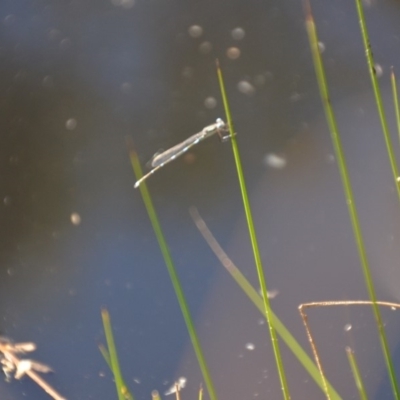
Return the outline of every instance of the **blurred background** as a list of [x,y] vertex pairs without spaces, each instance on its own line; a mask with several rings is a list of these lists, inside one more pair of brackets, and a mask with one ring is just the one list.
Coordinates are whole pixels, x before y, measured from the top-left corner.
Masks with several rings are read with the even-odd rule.
[[[18,341],[34,341],[39,349],[31,357],[52,366],[56,372],[47,379],[68,399],[116,399],[111,373],[96,346],[105,342],[99,310],[105,306],[110,312],[125,379],[137,399],[148,399],[153,388],[163,393],[180,375],[189,379],[182,398],[194,398],[202,379],[174,293],[139,192],[133,189],[134,179],[125,144],[125,135],[132,136],[143,166],[158,149],[172,146],[224,116],[215,69],[217,56],[223,69],[269,288],[277,294],[271,304],[276,313],[311,355],[297,307],[304,301],[367,299],[367,295],[330,138],[323,115],[311,59],[301,2],[292,0],[183,0],[59,0],[3,0],[0,4],[0,228],[0,332]],[[147,181],[196,324],[220,399],[282,398],[267,328],[261,316],[220,265],[192,222],[188,209],[195,205],[218,240],[247,278],[258,287],[230,144],[212,137],[155,174]],[[312,2],[334,106],[337,115],[379,300],[399,301],[400,267],[399,205],[375,108],[354,3],[338,0]],[[370,308],[312,309],[310,320],[328,377],[344,399],[358,398],[343,348],[353,345],[371,398],[392,399]],[[400,13],[398,1],[364,1],[375,58],[398,156],[398,148],[389,83],[390,65],[399,71]],[[284,361],[293,398],[322,399],[322,393],[282,343]],[[48,396],[27,379],[7,383],[0,378],[1,400],[44,399]],[[383,315],[396,366],[400,363],[399,346],[400,318],[397,311],[385,310]]]

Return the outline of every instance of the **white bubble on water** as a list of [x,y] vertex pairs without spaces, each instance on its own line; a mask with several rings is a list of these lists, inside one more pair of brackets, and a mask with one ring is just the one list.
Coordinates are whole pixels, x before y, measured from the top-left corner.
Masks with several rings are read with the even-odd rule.
[[247,350],[252,351],[255,349],[255,345],[254,344],[249,342],[250,343],[246,343],[245,347]]
[[47,88],[51,88],[55,85],[54,84],[52,76],[48,75],[47,75],[43,78],[42,83],[42,85]]
[[237,88],[239,91],[240,92],[246,95],[250,96],[254,95],[255,91],[255,89],[253,85],[249,82],[246,80],[242,80],[237,84]]
[[266,78],[263,74],[259,74],[255,76],[253,82],[254,80],[254,84],[259,87],[263,86],[266,82]]
[[3,200],[4,205],[8,206],[11,205],[12,201],[12,200],[11,196],[5,196]]
[[77,126],[77,120],[75,118],[71,118],[67,120],[65,124],[66,129],[70,130],[74,130]]
[[194,69],[191,67],[187,66],[183,68],[182,73],[182,77],[187,80],[193,78],[194,73]]
[[10,14],[6,16],[3,21],[4,23],[4,25],[8,26],[12,25],[15,21],[16,18],[15,17],[13,14]]
[[245,36],[245,30],[239,26],[231,31],[232,38],[236,40],[240,40],[244,38]]
[[133,7],[135,3],[135,0],[121,0],[121,7],[127,9],[129,9]]
[[213,48],[213,44],[207,41],[203,41],[199,46],[199,52],[202,54],[207,54],[211,52]]
[[318,47],[319,51],[321,54],[325,51],[326,47],[324,43],[319,41],[318,43]]
[[374,67],[375,73],[378,78],[380,78],[383,74],[383,67],[379,64],[375,64]]
[[352,329],[352,325],[351,324],[347,324],[344,326],[344,330],[347,332],[351,330]]
[[278,155],[274,153],[268,153],[264,158],[263,162],[265,166],[271,167],[277,169],[283,169],[287,164],[287,159],[282,156]]
[[197,25],[193,25],[189,27],[188,30],[189,35],[194,38],[198,38],[198,37],[202,36],[203,32],[203,28],[201,26]]
[[77,225],[79,225],[81,222],[81,217],[78,213],[74,212],[75,213],[72,213],[70,217],[72,224]]
[[128,9],[133,7],[135,3],[135,0],[111,0],[111,2],[114,6],[118,7],[122,7],[123,8]]
[[229,59],[235,60],[239,58],[241,54],[241,52],[239,48],[235,47],[231,47],[227,49],[226,54]]
[[214,109],[217,105],[217,101],[214,97],[210,96],[211,97],[207,97],[204,101],[204,106],[208,109]]
[[69,49],[72,45],[72,41],[68,38],[65,38],[61,40],[60,45],[60,49],[65,51],[65,50]]
[[120,89],[122,93],[126,94],[130,94],[132,91],[132,87],[131,83],[127,82],[125,82],[121,84]]

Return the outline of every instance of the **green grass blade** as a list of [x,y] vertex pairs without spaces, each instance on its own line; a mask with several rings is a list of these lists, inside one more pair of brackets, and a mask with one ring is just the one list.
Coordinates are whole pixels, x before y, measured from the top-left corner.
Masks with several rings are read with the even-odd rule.
[[359,369],[356,360],[354,353],[349,347],[346,347],[346,352],[349,362],[353,375],[359,395],[359,396],[361,400],[366,400],[368,399],[364,385],[362,381]]
[[108,311],[106,309],[102,309],[101,314],[108,347],[108,356],[106,360],[108,359],[110,367],[113,373],[117,392],[119,400],[134,399],[124,382],[120,369],[116,348],[113,336],[110,318]]
[[264,301],[264,310],[268,326],[280,381],[283,395],[285,399],[290,399],[290,395],[278,341],[274,326],[271,322],[271,310],[267,293],[267,287],[257,240],[252,214],[244,177],[240,156],[235,134],[233,128],[233,124],[222,73],[221,69],[217,60],[217,72],[219,84],[224,106],[226,116],[229,127],[232,146],[238,177],[246,218],[258,276],[259,282],[263,296]]
[[393,67],[392,66],[391,73],[391,83],[393,96],[393,100],[395,112],[397,129],[398,130],[399,142],[400,144],[400,113],[398,97],[397,86],[396,79]]
[[370,300],[372,301],[372,307],[379,334],[381,345],[395,398],[399,400],[399,393],[389,348],[379,308],[377,304],[376,294],[371,275],[364,242],[362,236],[354,198],[351,187],[349,175],[334,113],[331,105],[325,72],[318,44],[318,37],[309,2],[306,2],[306,26],[319,88],[324,110],[329,128],[342,181],[347,205],[360,259],[364,277]]
[[199,392],[199,400],[203,400],[203,389],[202,385],[200,385]]
[[364,45],[367,62],[371,80],[376,103],[386,146],[388,154],[388,156],[394,179],[394,183],[396,188],[399,200],[400,202],[400,186],[398,180],[399,175],[396,160],[390,135],[387,120],[385,114],[384,108],[376,71],[369,37],[367,28],[362,4],[362,0],[355,0],[359,19],[360,27]]
[[101,344],[99,345],[99,349],[101,353],[107,364],[111,370],[112,372],[112,367],[110,357],[108,352],[105,346]]
[[[191,207],[190,213],[194,221],[200,232],[216,256],[227,271],[262,314],[265,318],[264,305],[262,298],[241,272],[235,265],[221,247],[199,214],[195,207]],[[316,365],[276,315],[271,309],[271,321],[276,331],[301,364],[314,380],[323,392],[325,390],[324,385],[319,371]],[[341,400],[340,396],[328,381],[326,382],[331,400]]]
[[[189,310],[172,258],[163,233],[145,181],[139,187],[147,211],[154,231],[161,251],[168,270],[169,275],[183,315],[196,356],[209,394],[211,400],[217,400],[217,395],[200,344]],[[135,150],[131,139],[127,139],[127,143],[129,151],[130,160],[137,180],[142,176],[142,170]]]
[[[105,347],[104,345],[100,344],[99,347],[99,349],[102,355],[105,360],[111,371],[113,371],[112,368],[111,361],[109,353]],[[132,394],[130,393],[128,389],[125,391],[124,392],[124,398],[127,400],[134,400],[134,398]],[[124,387],[127,388],[127,386],[125,382],[122,377],[122,382]]]
[[160,396],[159,395],[158,391],[154,390],[151,394],[152,394],[152,400],[161,400]]

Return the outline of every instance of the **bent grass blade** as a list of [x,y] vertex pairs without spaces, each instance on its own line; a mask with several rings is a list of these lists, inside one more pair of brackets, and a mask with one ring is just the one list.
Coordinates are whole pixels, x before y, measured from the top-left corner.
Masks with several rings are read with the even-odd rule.
[[[219,244],[211,232],[195,207],[191,207],[189,211],[192,218],[197,228],[213,252],[221,263],[261,313],[265,317],[264,307],[262,298],[232,261]],[[278,334],[319,387],[324,391],[327,384],[331,399],[339,400],[342,399],[329,382],[324,383],[320,374],[319,370],[312,360],[299,344],[293,336],[275,314],[271,309],[271,321]]]

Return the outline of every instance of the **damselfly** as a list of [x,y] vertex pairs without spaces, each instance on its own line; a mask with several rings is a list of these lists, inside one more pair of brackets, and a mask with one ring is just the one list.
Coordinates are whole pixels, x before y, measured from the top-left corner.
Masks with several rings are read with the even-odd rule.
[[[150,161],[150,164],[153,169],[137,181],[134,186],[136,188],[145,180],[158,170],[170,162],[182,155],[192,147],[205,139],[215,134],[219,135],[222,141],[227,140],[230,136],[228,132],[227,126],[222,119],[217,119],[215,123],[203,128],[203,130],[189,137],[189,138],[165,151],[158,153],[156,153]],[[227,133],[223,136],[221,132]]]

